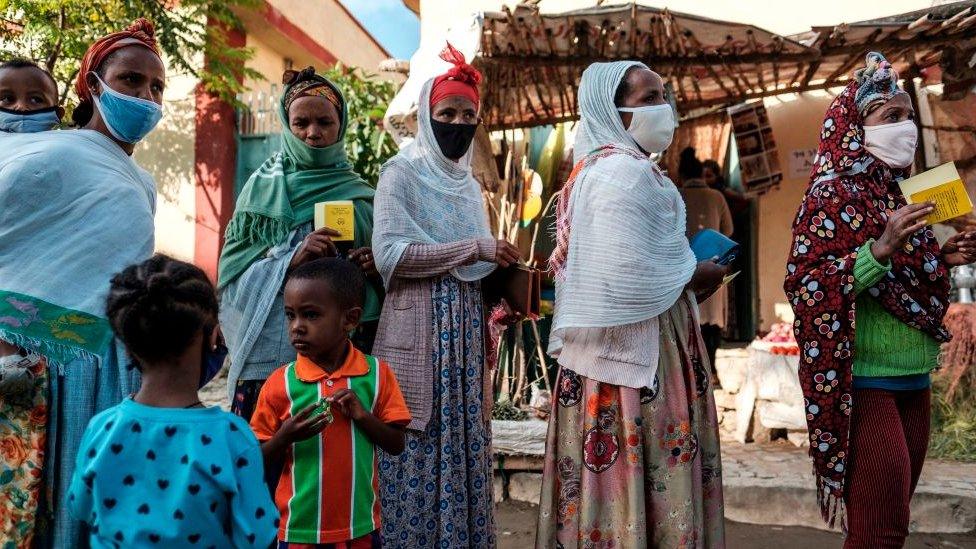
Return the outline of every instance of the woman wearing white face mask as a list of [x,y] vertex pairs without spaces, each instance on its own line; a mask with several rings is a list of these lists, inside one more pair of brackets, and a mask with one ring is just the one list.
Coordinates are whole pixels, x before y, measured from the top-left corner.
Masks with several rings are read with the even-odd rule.
[[581,121],[574,149],[577,163],[558,200],[556,247],[549,263],[556,276],[556,308],[550,353],[557,357],[561,367],[550,422],[536,548],[577,547],[582,539],[625,547],[725,547],[718,430],[713,396],[708,389],[709,367],[697,320],[696,294],[706,296],[719,285],[728,268],[709,262],[697,263],[685,236],[685,207],[676,187],[647,156],[664,150],[671,143],[675,116],[666,99],[661,77],[639,62],[594,63],[583,73],[579,94]]
[[909,95],[897,88],[898,75],[880,53],[869,53],[866,66],[828,108],[811,183],[794,225],[794,244],[787,268],[785,289],[796,314],[795,331],[802,352],[799,375],[807,407],[807,418],[822,515],[831,525],[838,517],[849,527],[845,548],[902,548],[908,533],[910,501],[921,472],[929,437],[929,372],[937,366],[941,343],[950,337],[942,321],[949,301],[949,267],[976,261],[976,246],[973,233],[955,235],[941,249],[925,219],[933,211],[930,204],[907,205],[897,183],[907,176],[915,155],[917,131]]
[[[68,515],[64,493],[70,480],[85,427],[94,414],[118,403],[137,388],[137,374],[126,367],[130,362],[120,344],[115,342],[104,311],[110,277],[129,265],[149,258],[154,246],[155,185],[151,176],[131,159],[133,146],[159,122],[165,73],[150,23],[142,18],[123,31],[106,36],[94,42],[82,60],[76,90],[80,103],[72,116],[81,129],[5,135],[0,139],[0,239],[0,440],[5,448],[17,449],[3,455],[11,479],[0,492],[0,538],[19,547],[35,546],[83,547],[81,524]],[[35,528],[35,516],[44,515],[46,528]],[[40,497],[42,480],[48,497]]]

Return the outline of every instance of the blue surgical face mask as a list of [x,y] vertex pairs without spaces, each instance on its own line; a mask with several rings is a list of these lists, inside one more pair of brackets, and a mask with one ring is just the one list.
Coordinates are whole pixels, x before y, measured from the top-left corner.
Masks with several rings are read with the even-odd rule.
[[19,133],[34,133],[51,130],[60,125],[60,120],[57,107],[52,107],[28,112],[0,108],[0,132]]
[[155,102],[119,93],[111,88],[95,74],[102,87],[102,93],[98,96],[93,96],[94,103],[109,131],[117,140],[129,143],[137,143],[153,130],[162,117],[162,107]]

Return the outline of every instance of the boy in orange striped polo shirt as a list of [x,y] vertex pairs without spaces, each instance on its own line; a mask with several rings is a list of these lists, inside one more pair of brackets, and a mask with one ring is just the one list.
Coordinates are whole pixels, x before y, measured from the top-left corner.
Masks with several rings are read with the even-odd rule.
[[379,547],[380,506],[375,446],[395,456],[404,450],[404,428],[411,419],[393,372],[387,364],[357,350],[347,336],[358,325],[365,293],[365,278],[360,268],[343,259],[319,259],[295,268],[285,285],[284,300],[290,339],[298,354],[297,360],[272,372],[260,393],[251,426],[262,445],[265,461],[284,459],[285,465],[274,497],[280,512],[279,548],[353,549]]

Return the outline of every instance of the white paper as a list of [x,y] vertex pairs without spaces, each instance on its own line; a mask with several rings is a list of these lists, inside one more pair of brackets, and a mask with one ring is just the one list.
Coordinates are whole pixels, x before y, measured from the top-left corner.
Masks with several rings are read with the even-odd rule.
[[789,173],[788,177],[792,179],[802,179],[809,178],[813,168],[813,164],[816,153],[816,149],[795,149],[790,152],[789,157]]

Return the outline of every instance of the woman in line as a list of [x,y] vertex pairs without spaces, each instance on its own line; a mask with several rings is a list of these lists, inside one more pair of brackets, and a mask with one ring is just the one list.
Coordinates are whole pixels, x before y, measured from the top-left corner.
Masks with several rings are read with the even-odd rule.
[[378,266],[388,290],[374,352],[392,365],[413,419],[408,427],[406,450],[399,456],[382,455],[380,466],[384,546],[403,548],[440,547],[491,547],[495,546],[488,410],[492,393],[486,390],[484,306],[480,282],[499,265],[507,266],[518,261],[519,253],[511,244],[492,238],[479,185],[471,173],[471,143],[479,122],[479,72],[465,62],[463,55],[449,45],[441,57],[454,65],[447,73],[424,84],[418,107],[418,136],[383,168],[376,196],[376,224],[373,240]]
[[[362,326],[354,339],[358,348],[369,353],[381,307],[382,289],[369,247],[373,224],[373,190],[352,168],[347,156],[344,139],[348,123],[348,111],[344,97],[334,84],[309,67],[301,71],[286,71],[283,76],[285,88],[280,101],[278,114],[282,125],[281,150],[271,157],[249,178],[237,200],[235,212],[227,228],[225,244],[220,258],[218,287],[221,291],[221,327],[231,353],[229,380],[233,412],[249,420],[252,415],[259,391],[270,373],[284,364],[295,360],[296,354],[289,341],[283,304],[283,287],[287,271],[320,257],[339,255],[340,250],[332,239],[340,233],[328,228],[314,229],[314,205],[322,201],[352,200],[355,208],[355,241],[347,256],[363,268],[372,281],[368,286]],[[269,478],[278,478],[274,471],[269,471]]]
[[848,530],[845,548],[901,548],[908,534],[909,504],[920,474],[928,444],[930,412],[929,372],[938,365],[939,345],[950,337],[942,321],[949,301],[949,267],[974,262],[976,253],[972,232],[953,236],[941,249],[925,219],[934,209],[927,203],[907,205],[897,183],[909,174],[915,155],[917,129],[909,96],[897,88],[897,74],[880,53],[869,53],[866,65],[829,107],[820,135],[820,143],[811,182],[793,227],[794,240],[784,287],[796,313],[795,332],[801,349],[800,380],[803,388],[820,504],[824,518],[833,526],[838,513]]
[[[0,412],[4,475],[11,478],[0,495],[4,523],[0,525],[0,538],[26,548],[35,529],[41,533],[37,545],[72,548],[83,544],[79,524],[69,517],[63,498],[70,481],[81,436],[92,415],[118,403],[136,388],[137,379],[120,344],[114,340],[104,310],[110,277],[128,265],[150,257],[154,244],[155,183],[131,158],[134,147],[160,120],[165,73],[150,22],[140,19],[124,31],[103,37],[90,46],[83,59],[75,88],[80,101],[72,116],[79,130],[4,136],[0,168],[0,355],[7,357],[4,375],[27,375],[31,378],[23,392],[0,396]],[[39,479],[43,477],[48,497],[39,499]],[[17,413],[29,406],[29,422]],[[45,398],[45,376],[50,380],[49,399]]]
[[579,94],[581,121],[574,148],[577,164],[558,200],[556,247],[549,263],[556,277],[556,308],[550,353],[556,356],[561,367],[549,427],[536,548],[582,547],[595,542],[614,547],[683,547],[724,548],[723,508],[716,409],[709,385],[709,364],[700,334],[695,293],[705,296],[717,288],[728,269],[709,261],[698,264],[685,236],[687,213],[677,188],[647,156],[665,151],[673,136],[675,114],[668,103],[661,77],[639,62],[594,63],[583,72]]

